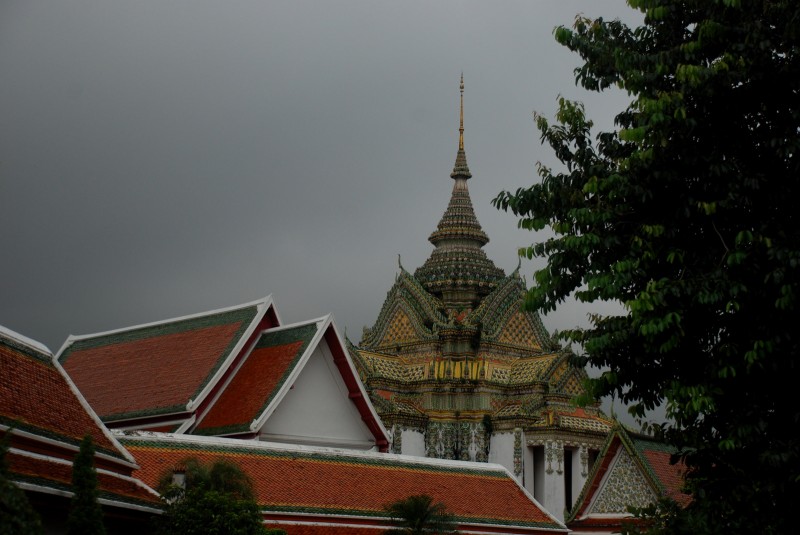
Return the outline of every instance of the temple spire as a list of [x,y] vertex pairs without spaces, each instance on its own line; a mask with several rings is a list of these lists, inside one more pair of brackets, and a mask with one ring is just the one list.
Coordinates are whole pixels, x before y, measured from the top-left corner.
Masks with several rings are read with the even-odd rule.
[[463,100],[464,92],[464,84],[463,73],[462,71],[460,82],[460,116],[459,139],[459,150],[464,150],[464,139],[463,135],[464,131],[464,104]]
[[460,82],[460,112],[459,135],[458,150],[454,167],[450,176],[454,179],[468,179],[472,176],[467,164],[464,147],[464,106],[463,102],[464,88],[463,72],[462,71]]
[[435,231],[430,235],[429,240],[435,247],[427,261],[413,274],[424,288],[441,299],[448,310],[460,310],[473,309],[481,299],[496,287],[497,282],[505,278],[505,274],[488,259],[482,248],[489,240],[476,218],[468,190],[467,180],[472,176],[467,165],[463,141],[464,123],[463,91],[464,85],[462,72],[460,84],[460,112],[458,152],[451,177],[455,181],[449,203]]

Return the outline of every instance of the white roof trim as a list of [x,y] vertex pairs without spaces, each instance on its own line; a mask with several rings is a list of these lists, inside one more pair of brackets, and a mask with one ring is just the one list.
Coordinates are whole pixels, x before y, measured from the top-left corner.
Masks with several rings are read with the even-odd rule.
[[289,326],[266,330],[264,334],[269,334],[290,328],[308,325],[315,324],[317,330],[309,342],[303,354],[285,381],[275,395],[272,401],[259,416],[252,421],[249,428],[252,433],[261,428],[272,414],[296,381],[309,359],[316,349],[324,335],[326,325],[330,320],[330,314],[321,318],[298,323]]
[[[96,468],[96,473],[107,475],[133,484],[141,488],[156,497],[160,497],[159,493],[138,479],[101,468]],[[58,464],[71,466],[75,463],[64,459],[31,452],[17,448],[9,448],[9,453],[13,453],[22,456]],[[72,491],[59,491],[56,492],[61,495],[70,496],[74,495]],[[107,503],[122,504],[126,502],[118,502],[114,500],[106,500]],[[134,508],[131,504],[125,504]]]
[[403,464],[409,464],[468,469],[472,471],[503,472],[516,480],[506,468],[499,464],[419,457],[407,455],[392,454],[369,451],[357,451],[348,449],[278,443],[262,441],[199,435],[188,435],[142,431],[128,432],[124,433],[112,430],[114,434],[127,440],[141,442],[156,442],[161,441],[179,444],[184,443],[212,447],[230,447],[269,451],[327,454],[335,454],[343,458],[377,459],[397,461]]
[[0,336],[8,338],[18,343],[36,351],[43,353],[52,358],[52,352],[44,344],[20,334],[4,326],[0,325]]
[[[52,363],[65,380],[71,390],[87,413],[95,422],[103,433],[112,443],[117,450],[120,451],[128,462],[125,462],[102,453],[97,453],[98,457],[112,459],[135,469],[139,468],[134,458],[116,439],[94,411],[77,387],[55,357],[51,357]],[[59,411],[60,407],[49,407],[50,410]]]
[[[223,363],[219,367],[216,372],[196,398],[190,400],[187,404],[187,410],[193,411],[204,401],[206,397],[217,385],[217,384],[228,370],[232,363],[244,348],[246,343],[254,332],[270,307],[274,307],[271,296],[268,296],[259,302],[257,313],[246,330],[239,338],[236,344],[232,349]],[[253,304],[241,305],[240,309]]]

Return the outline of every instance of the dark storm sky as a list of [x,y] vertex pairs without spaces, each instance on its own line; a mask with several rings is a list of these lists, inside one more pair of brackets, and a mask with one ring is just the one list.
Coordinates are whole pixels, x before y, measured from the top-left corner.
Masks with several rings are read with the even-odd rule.
[[[397,271],[397,254],[410,272],[417,268],[433,250],[428,240],[448,202],[457,143],[459,74],[465,72],[465,147],[473,177],[469,185],[477,216],[491,239],[486,254],[507,272],[517,266],[516,250],[537,238],[517,229],[514,217],[491,208],[490,201],[502,188],[512,190],[536,180],[535,162],[556,163],[540,142],[530,113],[537,110],[552,118],[558,95],[583,100],[596,123],[606,128],[628,100],[624,94],[593,95],[575,88],[573,71],[580,59],[553,41],[553,27],[571,24],[576,13],[634,21],[639,18],[620,0],[597,2],[558,1],[464,2],[285,1],[109,0],[3,1],[0,12],[0,324],[58,350],[68,335],[101,331],[238,304],[272,294],[285,323],[333,313],[338,325],[357,343],[363,326],[373,324]],[[569,303],[544,320],[550,330],[586,324],[586,306]],[[524,261],[522,269],[529,279],[539,263]]]

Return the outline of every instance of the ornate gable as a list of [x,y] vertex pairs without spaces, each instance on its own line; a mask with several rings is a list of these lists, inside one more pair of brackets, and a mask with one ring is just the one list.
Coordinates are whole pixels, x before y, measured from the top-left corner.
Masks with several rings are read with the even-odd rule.
[[628,506],[639,507],[644,507],[656,501],[658,497],[634,460],[625,448],[620,448],[608,472],[587,512],[591,514],[607,514],[611,513],[626,514]]
[[373,327],[364,329],[360,346],[368,349],[393,348],[400,343],[437,339],[430,328],[436,323],[443,323],[445,318],[441,311],[441,303],[434,297],[426,292],[415,278],[401,267],[401,270],[383,305],[380,313]]
[[526,314],[522,311],[517,311],[511,317],[502,330],[498,339],[502,343],[517,345],[524,345],[534,349],[541,349],[541,346]]
[[643,507],[656,502],[660,496],[667,496],[675,500],[679,505],[686,506],[692,498],[682,492],[685,467],[682,463],[672,464],[671,456],[676,450],[650,437],[633,434],[616,421],[567,520],[569,527],[574,530],[589,529],[601,526],[608,530],[618,531],[623,522],[631,522],[631,516],[627,511],[628,506]]

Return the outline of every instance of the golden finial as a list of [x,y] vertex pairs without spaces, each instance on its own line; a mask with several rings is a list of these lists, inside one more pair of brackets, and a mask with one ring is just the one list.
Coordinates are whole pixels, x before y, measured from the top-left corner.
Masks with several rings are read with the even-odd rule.
[[464,85],[463,73],[462,71],[460,82],[460,116],[459,139],[459,150],[464,150],[464,141],[463,137],[464,127],[464,107],[463,103]]

